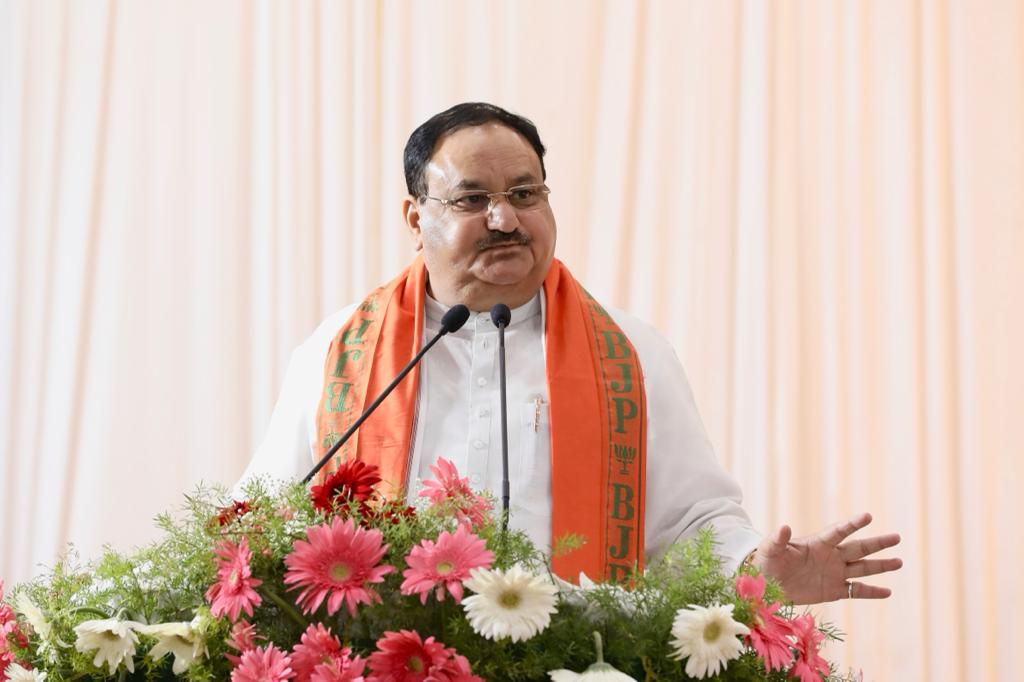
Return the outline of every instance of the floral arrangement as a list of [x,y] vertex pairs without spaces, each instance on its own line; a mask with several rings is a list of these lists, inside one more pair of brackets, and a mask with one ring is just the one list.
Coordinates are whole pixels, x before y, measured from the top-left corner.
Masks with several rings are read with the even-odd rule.
[[[710,530],[677,547],[626,586],[593,583],[583,575],[575,586],[551,574],[548,561],[521,532],[504,531],[491,497],[473,492],[451,463],[442,459],[432,468],[436,479],[424,483],[417,508],[385,499],[375,490],[381,480],[375,467],[351,461],[313,489],[258,480],[245,486],[245,500],[224,505],[224,492],[199,488],[179,515],[158,517],[166,538],[127,556],[108,550],[99,561],[82,567],[71,552],[47,574],[4,595],[0,582],[0,680],[59,682],[86,679],[146,679],[231,680],[235,682],[474,682],[484,680],[624,681],[635,680],[841,680],[819,652],[823,640],[839,638],[835,631],[784,605],[779,588],[754,573],[723,576]],[[584,539],[570,536],[556,541],[553,554],[574,551]]]

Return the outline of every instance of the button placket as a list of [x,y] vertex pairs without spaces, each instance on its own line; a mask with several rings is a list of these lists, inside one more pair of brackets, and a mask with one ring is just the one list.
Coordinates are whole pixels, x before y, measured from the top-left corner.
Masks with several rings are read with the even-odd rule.
[[469,460],[467,470],[471,486],[476,489],[482,489],[486,482],[491,425],[489,404],[490,400],[488,384],[493,362],[487,349],[487,329],[484,323],[491,324],[486,315],[478,315],[474,329],[471,374],[473,378],[470,389],[468,444]]

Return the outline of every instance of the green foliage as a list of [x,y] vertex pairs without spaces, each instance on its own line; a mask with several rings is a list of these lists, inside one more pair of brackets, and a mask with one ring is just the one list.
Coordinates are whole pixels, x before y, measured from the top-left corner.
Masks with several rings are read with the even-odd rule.
[[[33,631],[28,650],[15,650],[21,660],[47,672],[49,682],[108,678],[107,670],[93,667],[93,654],[77,652],[75,627],[86,620],[114,618],[142,623],[192,622],[196,617],[206,627],[203,637],[208,655],[195,660],[183,677],[198,682],[229,679],[231,666],[224,654],[236,653],[225,644],[231,626],[226,619],[211,619],[205,593],[218,577],[215,549],[221,541],[247,538],[252,552],[252,572],[263,582],[257,589],[263,600],[251,620],[261,637],[286,650],[294,646],[309,623],[322,622],[358,654],[367,657],[386,630],[410,629],[438,639],[468,658],[476,674],[487,680],[527,681],[548,679],[548,671],[564,668],[582,672],[595,660],[593,632],[603,636],[605,661],[638,680],[686,680],[683,664],[671,658],[670,630],[677,611],[690,605],[735,604],[734,616],[741,622],[752,622],[750,606],[735,596],[733,577],[722,574],[712,530],[702,530],[694,540],[676,545],[658,562],[634,578],[630,588],[604,584],[581,590],[563,583],[559,610],[546,630],[526,642],[492,641],[477,635],[452,597],[439,603],[432,593],[423,606],[418,596],[403,596],[400,590],[407,553],[421,541],[458,527],[453,510],[442,505],[422,508],[409,515],[396,505],[370,512],[353,502],[332,511],[380,529],[388,549],[383,561],[396,569],[376,587],[382,603],[362,607],[354,619],[345,608],[329,617],[325,607],[305,615],[295,603],[296,593],[284,585],[285,558],[310,526],[328,522],[328,515],[314,508],[308,491],[301,484],[275,485],[257,479],[244,489],[247,508],[236,507],[223,489],[199,487],[178,511],[155,519],[165,536],[157,542],[125,555],[108,548],[96,562],[83,565],[72,548],[49,573],[18,587],[6,600],[13,605],[20,594],[26,594],[53,627],[48,637]],[[523,566],[538,572],[548,571],[548,561],[521,531],[503,533],[496,517],[475,531],[495,554],[495,567]],[[157,640],[140,633],[133,675],[120,670],[117,679],[173,679],[170,654],[157,661],[146,655]],[[748,650],[718,680],[785,680],[784,673],[766,674],[758,658]],[[575,552],[586,540],[580,536],[558,538],[553,554]],[[781,599],[777,586],[769,585],[768,599]],[[827,637],[838,640],[840,633],[826,626]]]

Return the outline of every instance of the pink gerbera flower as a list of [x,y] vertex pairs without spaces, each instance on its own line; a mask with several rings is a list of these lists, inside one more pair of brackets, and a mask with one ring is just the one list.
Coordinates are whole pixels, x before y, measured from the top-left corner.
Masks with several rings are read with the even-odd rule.
[[[346,680],[360,678],[362,669],[358,663],[364,663],[361,658],[350,659],[351,649],[342,647],[340,641],[327,629],[321,624],[317,623],[308,627],[301,637],[301,642],[295,646],[291,657],[292,667],[296,674],[296,682],[307,682],[319,677],[324,680]],[[323,670],[317,672],[322,666]]]
[[358,656],[350,657],[350,649],[346,648],[342,650],[342,656],[316,666],[309,682],[365,682],[364,673],[367,661]]
[[774,602],[770,605],[766,605],[763,599],[767,580],[762,575],[756,576],[742,575],[737,578],[736,585],[737,594],[742,598],[751,602],[754,613],[754,619],[750,626],[750,633],[746,638],[763,661],[767,671],[784,670],[793,660],[790,637],[792,633],[789,621],[775,614],[782,605],[778,602]]
[[261,604],[262,600],[254,588],[260,585],[262,581],[252,577],[250,565],[251,555],[246,538],[243,537],[238,546],[227,540],[221,541],[216,550],[216,555],[221,558],[218,562],[218,582],[214,583],[206,592],[206,598],[211,604],[211,614],[215,617],[220,617],[226,614],[232,622],[237,620],[243,609],[249,617],[253,616],[253,607]]
[[427,539],[412,549],[406,560],[409,567],[403,573],[405,579],[400,588],[403,595],[420,594],[421,603],[425,604],[430,591],[436,589],[436,596],[439,601],[444,600],[446,587],[458,604],[463,598],[463,581],[469,577],[472,568],[490,568],[495,555],[487,549],[484,541],[461,524],[454,534],[445,531],[440,534],[436,543]]
[[[256,644],[257,636],[255,627],[250,623],[246,621],[238,621],[231,628],[228,639],[225,642],[228,646],[236,650],[241,654],[256,648]],[[226,653],[225,655],[232,664],[236,666],[240,663],[241,657]]]
[[[18,624],[16,614],[11,606],[3,602],[4,590],[4,583],[0,579],[0,655],[6,655],[8,644],[7,638],[12,637],[19,648],[27,648],[29,644],[27,637]],[[13,654],[11,654],[8,663],[13,662]],[[3,673],[4,667],[0,667],[0,674]]]
[[[0,603],[0,679],[6,679],[3,673],[11,664],[16,663],[16,657],[13,651],[9,647],[7,636],[17,628],[16,618],[11,607],[6,604]],[[0,600],[3,596],[3,582],[0,580]]]
[[403,630],[399,632],[387,632],[377,643],[377,650],[369,656],[369,664],[372,672],[366,682],[422,682],[427,679],[431,669],[445,664],[450,655],[449,650],[432,636],[424,642],[416,631]]
[[830,671],[827,661],[818,654],[819,648],[824,636],[816,627],[813,615],[808,614],[792,620],[790,624],[796,639],[795,645],[797,652],[796,662],[789,672],[790,677],[798,678],[803,682],[818,682],[827,677]]
[[282,682],[293,679],[295,674],[290,666],[290,659],[287,655],[272,644],[267,646],[249,650],[243,653],[239,665],[231,672],[231,682]]
[[431,669],[427,682],[486,682],[481,678],[473,674],[468,659],[455,653],[454,649],[448,649],[448,652],[453,655],[443,664],[435,667]]
[[440,457],[430,468],[437,480],[424,481],[424,489],[419,492],[419,496],[428,498],[435,504],[452,503],[455,509],[456,514],[461,521],[470,523],[474,528],[485,522],[492,507],[491,501],[475,494],[469,486],[468,478],[458,476],[458,471],[452,462]]
[[12,637],[20,648],[27,648],[29,643],[27,637],[18,625],[16,615],[12,607],[2,601],[4,593],[4,583],[0,579],[0,679],[6,679],[3,674],[7,667],[17,661],[15,654],[10,648],[8,638]]
[[304,588],[296,601],[306,614],[312,613],[327,599],[328,614],[333,615],[344,602],[354,617],[357,604],[379,602],[379,595],[367,587],[367,583],[379,583],[395,568],[388,565],[378,565],[386,550],[380,531],[357,528],[351,519],[343,520],[336,517],[331,522],[309,528],[307,532],[308,541],[298,540],[293,544],[293,551],[283,560],[288,568],[283,581],[294,589]]

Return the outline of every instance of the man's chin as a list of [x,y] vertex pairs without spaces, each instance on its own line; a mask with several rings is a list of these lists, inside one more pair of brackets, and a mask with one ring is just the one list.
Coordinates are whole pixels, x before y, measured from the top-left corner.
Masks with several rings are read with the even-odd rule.
[[530,277],[534,264],[530,252],[522,247],[500,247],[482,253],[478,259],[476,277],[481,281],[494,286],[507,287],[514,287]]

